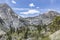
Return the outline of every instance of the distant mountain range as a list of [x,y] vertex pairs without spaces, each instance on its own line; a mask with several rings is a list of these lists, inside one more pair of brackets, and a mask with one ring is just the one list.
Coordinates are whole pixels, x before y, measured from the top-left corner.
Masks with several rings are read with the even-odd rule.
[[[23,18],[15,13],[13,11],[7,4],[0,4],[0,22],[1,26],[0,26],[4,31],[9,29],[10,25],[11,27],[15,27],[15,29],[21,27],[22,26],[23,28],[23,26],[36,25],[44,24],[49,25],[47,24],[51,23],[54,18],[54,17],[59,16],[60,16],[60,13],[59,13],[55,11],[50,11],[39,15],[34,17]],[[2,26],[3,26],[3,27],[2,28]]]
[[38,16],[26,18],[27,21],[28,19],[31,25],[33,24],[34,25],[45,24],[47,25],[52,22],[52,21],[56,16],[60,16],[60,13],[59,13],[55,11],[48,11],[48,12],[38,15]]

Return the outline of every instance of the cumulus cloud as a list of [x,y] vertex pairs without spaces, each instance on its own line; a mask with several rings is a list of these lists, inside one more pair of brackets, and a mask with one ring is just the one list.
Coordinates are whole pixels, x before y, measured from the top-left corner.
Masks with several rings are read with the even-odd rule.
[[39,13],[41,12],[35,9],[31,9],[26,12],[21,12],[21,14],[32,14]]
[[30,3],[29,6],[31,7],[35,7],[34,3]]
[[33,14],[37,13],[42,14],[49,11],[59,10],[59,8],[55,9],[50,8],[40,9],[38,8],[40,7],[36,7],[39,9],[35,9],[25,8],[13,8],[13,10],[18,11],[20,11],[17,13],[24,15],[24,14],[28,15],[29,14]]
[[13,2],[11,3],[15,4],[17,3],[13,0],[11,1]]

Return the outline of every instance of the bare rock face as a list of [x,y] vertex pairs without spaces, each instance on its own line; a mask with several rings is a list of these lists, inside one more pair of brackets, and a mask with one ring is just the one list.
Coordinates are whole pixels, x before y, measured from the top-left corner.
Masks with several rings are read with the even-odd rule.
[[60,40],[60,30],[57,31],[49,36],[50,39],[53,40]]
[[[3,22],[2,21],[3,29],[4,29],[4,27],[7,28],[8,30],[10,26],[13,27],[17,28],[22,26],[24,26],[28,24],[25,20],[27,21],[13,12],[13,10],[7,4],[0,4],[0,19],[2,19]],[[1,23],[1,22],[0,23]],[[3,23],[4,22],[4,23]]]

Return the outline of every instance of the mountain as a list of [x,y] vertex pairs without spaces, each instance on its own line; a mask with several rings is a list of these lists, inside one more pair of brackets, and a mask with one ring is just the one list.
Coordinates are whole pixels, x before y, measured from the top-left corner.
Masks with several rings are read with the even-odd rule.
[[[44,24],[49,25],[47,24],[51,23],[54,18],[54,17],[59,16],[60,16],[60,13],[59,13],[55,11],[50,11],[39,15],[34,17],[23,18],[15,13],[8,5],[4,3],[5,4],[0,4],[0,21],[1,29],[3,29],[5,32],[5,30],[9,30],[10,26],[15,28],[16,29],[22,26],[23,28],[23,26],[36,25]],[[3,26],[4,27],[2,27],[2,26]]]
[[[17,15],[8,5],[4,3],[4,4],[0,4],[0,40],[49,40],[49,37],[51,40],[55,40],[53,38],[56,38],[55,36],[57,35],[58,38],[60,37],[58,36],[60,33],[57,33],[57,32],[59,32],[60,30],[59,29],[60,29],[60,13],[57,12],[56,11],[48,11],[49,12],[44,13],[34,17],[22,18],[21,16]],[[54,34],[57,33],[56,35]],[[45,26],[44,24],[46,24]],[[43,25],[40,25],[43,24]],[[9,29],[11,29],[9,30]],[[52,34],[52,33],[54,33]],[[15,29],[14,28],[15,28]],[[16,31],[15,31],[16,30]],[[59,30],[59,31],[58,30]],[[56,31],[57,31],[57,32]]]
[[25,26],[28,25],[27,21],[20,16],[18,15],[14,12],[13,11],[8,5],[4,3],[5,4],[0,4],[0,22],[3,27],[1,27],[4,31],[9,29],[11,27],[9,26],[16,28],[14,29],[21,27],[21,26]]
[[30,21],[29,22],[32,26],[32,24],[35,25],[46,24],[47,25],[52,22],[52,21],[56,16],[60,16],[60,13],[59,13],[55,11],[49,11],[47,12],[34,17],[29,17],[25,19]]

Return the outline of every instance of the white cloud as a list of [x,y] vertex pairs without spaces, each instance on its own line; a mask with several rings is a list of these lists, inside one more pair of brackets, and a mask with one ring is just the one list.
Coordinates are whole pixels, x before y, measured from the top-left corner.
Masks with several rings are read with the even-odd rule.
[[[28,14],[26,15],[31,14],[40,13],[41,14],[46,12],[51,11],[59,10],[59,8],[55,9],[57,8],[54,9],[50,8],[40,9],[38,8],[40,7],[36,7],[39,9],[34,9],[26,8],[13,8],[13,10],[18,11],[20,11],[18,13],[23,15],[24,14]],[[25,12],[20,12],[23,11]]]
[[15,4],[17,3],[13,0],[11,1],[13,2],[11,3]]
[[29,5],[30,7],[34,7],[36,6],[32,3],[30,3]]
[[31,9],[26,12],[19,12],[22,14],[32,14],[39,13],[41,12],[35,9]]

